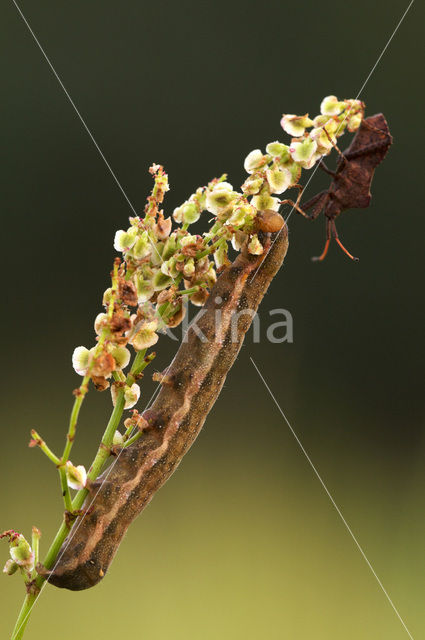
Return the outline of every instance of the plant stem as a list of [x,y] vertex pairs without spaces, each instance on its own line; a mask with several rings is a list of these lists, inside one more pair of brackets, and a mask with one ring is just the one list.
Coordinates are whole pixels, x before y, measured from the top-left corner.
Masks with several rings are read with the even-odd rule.
[[203,258],[215,251],[216,248],[227,241],[224,237],[219,238],[219,239],[204,250],[197,253],[196,258],[198,260]]
[[60,465],[61,461],[50,449],[46,443],[34,429],[31,432],[31,436],[36,443],[36,444],[43,452],[56,466]]
[[[110,455],[109,451],[115,431],[119,425],[124,409],[124,387],[118,392],[116,403],[104,433],[97,453],[88,473],[88,478],[92,481],[96,479],[105,461]],[[10,640],[20,640],[23,636],[30,614],[38,596],[39,591],[46,579],[38,574],[35,583],[37,593],[27,593]],[[64,519],[48,551],[43,564],[48,570],[53,566],[64,541],[70,531]],[[145,359],[146,350],[138,351],[126,380],[126,384],[133,384],[137,375],[150,363],[151,359]],[[74,499],[67,508],[71,512],[81,508],[88,493],[88,489],[82,489],[76,495]],[[77,411],[74,404],[72,415],[76,421],[81,403],[77,406]],[[65,473],[65,468],[61,468]]]

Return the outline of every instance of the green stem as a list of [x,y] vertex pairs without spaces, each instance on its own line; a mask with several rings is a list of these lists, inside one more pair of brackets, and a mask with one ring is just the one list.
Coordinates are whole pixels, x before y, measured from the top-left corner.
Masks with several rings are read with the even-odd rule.
[[124,447],[125,448],[126,448],[132,444],[140,438],[143,432],[139,430],[138,430],[135,435],[134,435],[125,442]]
[[65,509],[70,512],[72,511],[72,500],[67,480],[66,468],[63,465],[58,468],[60,479],[61,489],[64,502]]
[[37,445],[43,452],[56,466],[60,465],[61,461],[50,449],[45,442],[35,430],[31,430],[31,438],[35,441]]
[[204,250],[200,252],[197,253],[196,258],[197,260],[201,259],[206,256],[215,251],[216,248],[227,241],[224,237],[220,238],[215,242]]
[[[124,408],[124,387],[119,392],[116,401],[116,403],[102,438],[102,443],[99,448],[88,474],[88,478],[92,481],[97,478],[104,463],[109,456],[109,451],[115,431],[119,425]],[[37,593],[29,593],[26,596],[12,634],[11,640],[20,640],[23,636],[27,623],[33,607],[37,599]],[[54,564],[60,549],[65,539],[69,532],[69,529],[64,519],[48,551],[43,564],[49,570]],[[133,383],[135,378],[149,363],[151,359],[145,357],[146,349],[137,353],[130,371],[126,380],[127,384]],[[72,502],[71,507],[68,511],[75,511],[81,508],[88,493],[87,488],[79,491]],[[35,581],[35,586],[37,591],[42,588],[45,578],[39,575]]]

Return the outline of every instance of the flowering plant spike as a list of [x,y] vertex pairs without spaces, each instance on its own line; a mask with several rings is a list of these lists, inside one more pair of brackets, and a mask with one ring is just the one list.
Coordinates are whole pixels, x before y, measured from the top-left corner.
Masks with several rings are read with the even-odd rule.
[[[103,308],[94,320],[94,345],[75,347],[71,366],[82,379],[76,390],[63,452],[57,456],[34,429],[31,433],[30,447],[39,447],[57,469],[64,506],[63,521],[42,563],[38,559],[39,529],[33,528],[31,546],[21,534],[9,529],[0,536],[9,540],[10,556],[3,571],[8,575],[21,572],[28,592],[11,638],[21,638],[36,598],[45,580],[55,585],[78,590],[91,587],[104,577],[128,526],[175,469],[198,434],[239,351],[253,316],[262,298],[285,257],[288,245],[286,224],[278,211],[282,204],[290,203],[302,214],[300,178],[303,170],[311,170],[335,149],[343,132],[357,132],[364,121],[364,104],[358,100],[339,100],[334,96],[325,97],[317,116],[284,114],[280,123],[289,140],[268,142],[264,151],[255,148],[243,161],[247,176],[240,189],[234,189],[224,174],[198,189],[170,214],[164,213],[163,202],[169,187],[168,176],[160,164],[150,166],[154,185],[142,215],[129,218],[129,226],[116,232],[113,245],[119,254],[111,272],[111,285],[102,295]],[[91,384],[99,391],[109,390],[112,412],[91,465],[87,470],[71,457],[80,411]],[[182,323],[189,303],[202,309],[189,328],[175,358],[166,371],[153,377],[161,382],[161,392],[151,408],[138,412],[144,370],[153,361],[160,334]],[[346,180],[356,181],[347,169],[339,171],[339,197],[344,195]],[[203,215],[208,224],[208,230],[201,234],[193,227]],[[281,199],[281,195],[292,188],[299,192],[295,202]],[[357,158],[357,166],[365,162],[360,155],[345,156],[345,164]],[[100,473],[112,455],[112,463],[107,473]]]

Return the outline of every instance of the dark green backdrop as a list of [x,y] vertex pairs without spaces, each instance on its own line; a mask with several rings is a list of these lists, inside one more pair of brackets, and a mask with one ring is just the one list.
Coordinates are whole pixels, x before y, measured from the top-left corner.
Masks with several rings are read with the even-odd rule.
[[[311,225],[294,214],[290,221],[290,249],[285,263],[262,306],[261,319],[274,307],[288,308],[294,317],[294,344],[254,344],[250,336],[202,433],[180,469],[130,531],[105,581],[93,591],[75,594],[48,587],[40,599],[27,632],[29,639],[138,637],[148,640],[189,639],[401,640],[408,637],[248,359],[255,359],[415,639],[424,636],[425,540],[425,446],[423,416],[422,288],[424,223],[422,193],[424,89],[418,66],[424,10],[416,1],[361,94],[369,114],[384,111],[395,139],[393,148],[375,177],[371,209],[344,214],[338,227],[346,243],[362,260],[355,265],[333,247],[325,264],[312,264],[309,258],[321,250],[324,237],[323,220]],[[379,7],[368,2],[235,2],[41,1],[23,1],[23,11],[137,210],[141,210],[152,183],[146,169],[153,161],[165,164],[172,186],[166,205],[169,212],[199,185],[226,170],[234,186],[244,181],[242,162],[248,151],[283,136],[278,122],[282,112],[316,114],[323,95],[356,96],[408,4],[398,0]],[[2,384],[1,529],[13,527],[29,534],[32,523],[42,528],[44,551],[59,522],[61,506],[56,474],[39,451],[27,449],[29,429],[35,426],[58,452],[61,448],[77,378],[69,363],[74,346],[93,343],[92,325],[114,254],[112,241],[115,229],[124,227],[131,211],[36,46],[12,2],[5,0],[1,8],[2,250]],[[111,406],[107,395],[91,394],[83,411],[73,461],[88,464]],[[19,579],[4,576],[1,582],[1,638],[9,634],[23,593]],[[167,365],[176,345],[163,338],[156,368]],[[317,173],[306,193],[311,196],[326,183]],[[141,407],[154,387],[147,380]]]

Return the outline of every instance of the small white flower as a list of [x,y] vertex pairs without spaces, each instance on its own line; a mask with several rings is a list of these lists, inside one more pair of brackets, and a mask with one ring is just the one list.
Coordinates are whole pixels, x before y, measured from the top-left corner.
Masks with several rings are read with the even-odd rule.
[[108,317],[106,313],[100,313],[95,317],[94,327],[96,334],[99,335],[104,327],[106,322],[108,319]]
[[357,130],[359,127],[361,123],[363,118],[363,114],[361,113],[357,113],[347,119],[347,127],[349,131],[349,132],[353,132]]
[[271,209],[275,211],[279,210],[280,203],[279,199],[271,197],[269,194],[262,194],[257,196],[253,196],[251,203],[257,210],[263,211],[267,209]]
[[331,132],[327,126],[322,127],[313,128],[310,133],[310,138],[316,142],[318,146],[318,150],[323,153],[328,153],[332,148],[336,141],[335,135]]
[[249,153],[245,159],[244,164],[245,171],[248,173],[252,173],[259,168],[264,165],[267,160],[263,154],[260,149],[255,149]]
[[201,212],[194,202],[186,202],[182,207],[182,220],[184,224],[192,224],[198,221],[200,217]]
[[157,342],[159,338],[156,332],[158,326],[158,322],[156,319],[150,322],[146,321],[142,322],[136,329],[134,335],[130,339],[130,344],[138,351],[145,349],[152,346]]
[[321,114],[331,116],[338,115],[344,110],[345,106],[345,102],[338,101],[337,96],[331,95],[324,98],[321,103],[320,108]]
[[234,226],[242,226],[245,222],[246,214],[246,210],[242,207],[238,207],[236,208],[235,208],[231,215],[226,222],[226,224]]
[[271,193],[280,194],[284,192],[290,185],[292,181],[292,177],[290,171],[287,169],[271,169],[266,172],[267,181],[270,187]]
[[266,151],[270,156],[275,157],[279,157],[284,155],[287,156],[289,155],[289,147],[286,145],[277,141],[270,143],[266,146]]
[[117,369],[124,369],[129,363],[131,356],[130,351],[126,347],[120,346],[114,346],[110,352],[116,363]]
[[88,370],[90,351],[86,347],[80,346],[75,348],[73,353],[72,360],[72,365],[77,374],[84,376]]
[[313,122],[308,118],[308,114],[302,116],[298,116],[291,114],[284,114],[281,119],[280,123],[285,132],[292,136],[297,137],[302,136],[304,133],[306,128],[312,126]]
[[236,199],[238,195],[236,192],[232,191],[227,188],[227,183],[223,183],[225,184],[224,188],[222,188],[222,183],[219,183],[212,191],[207,193],[206,203],[206,207],[207,211],[216,215],[220,213],[224,209],[234,200]]
[[308,170],[312,168],[316,163],[324,154],[319,152],[317,152],[313,154],[313,156],[307,161],[301,162],[299,163],[302,168]]
[[124,396],[125,400],[125,404],[124,409],[128,409],[133,407],[138,401],[140,396],[140,388],[138,384],[134,383],[131,387],[127,386],[125,387]]
[[66,468],[67,480],[69,487],[73,489],[78,490],[85,488],[87,483],[87,473],[85,467],[82,465],[75,466],[68,460],[66,464]]
[[301,141],[294,141],[291,143],[290,152],[292,157],[294,161],[299,163],[304,162],[308,163],[317,150],[317,143],[309,137],[308,137]]
[[117,429],[113,437],[112,444],[116,446],[120,446],[124,443],[124,439],[123,434],[121,434]]
[[117,251],[122,252],[128,250],[135,244],[137,235],[137,227],[130,227],[127,231],[119,230],[116,232],[114,240],[114,247]]
[[172,216],[175,221],[179,224],[181,224],[183,219],[183,208],[184,207],[180,206],[174,209]]

